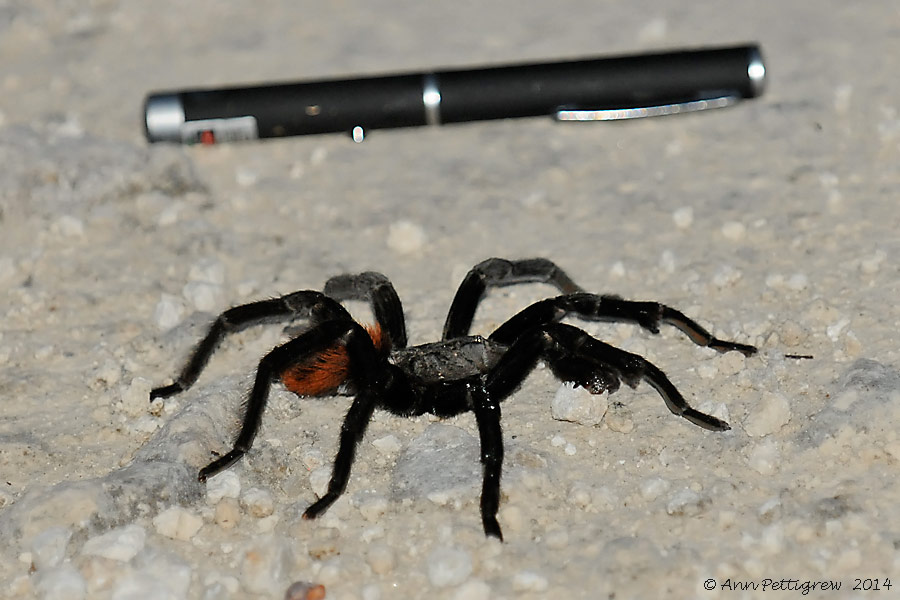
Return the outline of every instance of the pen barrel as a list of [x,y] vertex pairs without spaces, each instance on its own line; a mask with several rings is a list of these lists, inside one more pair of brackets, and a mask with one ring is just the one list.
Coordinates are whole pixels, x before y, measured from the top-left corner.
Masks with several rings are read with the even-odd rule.
[[358,125],[367,129],[394,128],[424,125],[425,120],[422,96],[422,77],[418,75],[394,76],[261,86],[231,89],[187,91],[179,94],[186,122],[213,119],[227,119],[251,116],[255,118],[259,137],[273,137],[340,132],[348,132]]
[[440,72],[436,74],[441,93],[441,121],[446,123],[554,114],[560,110],[588,110],[621,109],[687,102],[723,96],[754,97],[762,92],[762,78],[753,74],[751,68],[755,61],[762,65],[758,46],[746,46],[638,55],[555,63]]

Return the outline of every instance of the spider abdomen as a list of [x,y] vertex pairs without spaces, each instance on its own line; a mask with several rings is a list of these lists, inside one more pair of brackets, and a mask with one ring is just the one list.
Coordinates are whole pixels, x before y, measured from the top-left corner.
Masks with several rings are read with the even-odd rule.
[[[281,380],[286,389],[300,396],[315,396],[326,395],[337,391],[339,387],[350,378],[350,360],[345,344],[336,344],[285,370],[281,376]],[[379,326],[365,327],[376,349],[379,353],[384,349],[385,339]]]

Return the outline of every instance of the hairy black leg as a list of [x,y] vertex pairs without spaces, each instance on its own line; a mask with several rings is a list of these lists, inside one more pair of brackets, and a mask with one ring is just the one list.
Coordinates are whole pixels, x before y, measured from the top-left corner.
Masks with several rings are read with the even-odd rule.
[[660,369],[639,355],[627,352],[595,339],[580,329],[564,324],[556,324],[546,329],[557,343],[566,348],[576,357],[595,361],[600,364],[610,367],[619,373],[621,379],[633,388],[641,379],[654,387],[663,399],[671,412],[703,428],[718,431],[727,430],[731,427],[724,421],[696,410],[689,405],[677,389]]
[[349,353],[350,340],[363,336],[371,348],[372,343],[365,331],[348,317],[347,319],[326,321],[284,344],[275,348],[260,360],[252,390],[250,394],[239,434],[230,451],[202,469],[199,474],[199,480],[203,481],[229,467],[242,457],[250,448],[259,429],[271,385],[286,369],[305,357],[322,351],[332,346],[349,332],[347,344]]
[[546,360],[557,374],[566,380],[582,385],[594,393],[606,390],[613,392],[618,386],[612,378],[620,380],[634,388],[642,379],[656,389],[672,413],[685,418],[698,426],[711,430],[724,430],[731,429],[726,422],[691,408],[677,389],[661,370],[641,356],[627,352],[595,339],[580,329],[565,324],[551,323],[527,331],[511,345],[507,353],[490,374],[487,381],[487,392],[493,398],[503,398],[512,393],[533,368],[539,358]]
[[543,258],[516,260],[509,260],[497,258],[490,258],[478,264],[470,270],[459,287],[448,312],[443,331],[443,340],[464,336],[468,334],[478,304],[488,288],[525,283],[548,283],[553,285],[563,293],[572,293],[582,290],[565,272],[551,261]]
[[345,418],[341,431],[338,451],[335,458],[331,477],[326,493],[303,512],[303,518],[310,519],[317,517],[327,509],[343,492],[346,488],[357,447],[363,436],[376,405],[375,396],[372,390],[365,390],[360,392],[354,401]]
[[503,541],[502,533],[496,516],[499,508],[500,494],[500,482],[504,450],[501,425],[501,413],[499,400],[492,400],[482,385],[470,387],[470,395],[479,431],[481,450],[481,460],[483,467],[483,484],[480,505],[483,527],[486,536],[493,536]]
[[589,320],[628,322],[633,322],[654,333],[658,333],[661,322],[671,325],[685,333],[695,344],[712,348],[720,352],[735,350],[749,356],[755,354],[757,350],[753,346],[717,339],[697,323],[676,309],[654,302],[627,301],[616,296],[580,292],[555,297],[537,302],[519,312],[495,330],[490,336],[491,340],[509,345],[524,332],[535,327],[555,322],[570,314]]
[[183,369],[172,384],[153,389],[150,394],[150,399],[163,398],[173,395],[187,389],[194,384],[221,341],[227,334],[237,332],[254,325],[294,318],[308,318],[314,323],[331,319],[350,318],[346,310],[335,301],[316,291],[300,291],[277,298],[264,300],[231,308],[219,315],[210,327],[205,337],[197,346]]
[[402,305],[399,297],[390,281],[385,275],[375,272],[366,272],[354,275],[346,274],[333,277],[326,282],[323,290],[326,295],[338,301],[351,300],[366,301],[370,303],[376,320],[388,337],[391,348],[398,349],[406,347],[407,343],[407,336]]
[[335,458],[331,477],[326,493],[303,512],[303,518],[312,519],[324,512],[343,492],[346,488],[357,447],[363,437],[376,406],[383,404],[384,384],[379,375],[379,365],[377,356],[371,340],[362,328],[357,325],[358,330],[353,332],[346,345],[350,362],[350,370],[359,391],[344,419],[339,439],[339,447]]

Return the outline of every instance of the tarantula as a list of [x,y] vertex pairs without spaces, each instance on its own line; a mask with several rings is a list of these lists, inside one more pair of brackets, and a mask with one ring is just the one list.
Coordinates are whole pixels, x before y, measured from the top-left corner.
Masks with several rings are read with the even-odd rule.
[[[753,346],[720,340],[679,311],[659,303],[629,301],[613,295],[597,295],[583,291],[561,268],[544,258],[509,261],[493,257],[471,268],[457,291],[446,318],[441,341],[408,347],[402,304],[392,284],[382,273],[370,272],[329,278],[323,292],[308,290],[234,307],[220,314],[173,383],[151,390],[151,399],[168,397],[192,386],[225,335],[260,323],[301,318],[309,320],[310,327],[289,341],[273,349],[260,360],[240,431],[232,449],[199,471],[200,482],[235,464],[250,448],[259,428],[271,384],[277,380],[298,396],[319,396],[342,392],[356,394],[342,425],[331,477],[326,493],[304,511],[304,518],[312,519],[323,513],[345,490],[357,447],[376,408],[402,416],[414,416],[429,413],[445,418],[472,410],[479,430],[483,479],[480,507],[484,534],[503,539],[497,516],[503,455],[500,402],[507,398],[542,359],[560,379],[585,388],[592,393],[615,392],[622,381],[634,388],[643,379],[660,393],[670,411],[707,430],[729,430],[727,422],[693,409],[661,370],[640,356],[617,349],[560,320],[570,314],[585,320],[632,322],[656,334],[662,322],[682,330],[694,343],[723,352],[735,350],[749,356],[757,351]],[[554,285],[563,295],[535,302],[509,319],[486,338],[468,334],[477,306],[488,288],[540,281]],[[368,301],[374,313],[375,324],[367,329],[353,320],[341,301]]]

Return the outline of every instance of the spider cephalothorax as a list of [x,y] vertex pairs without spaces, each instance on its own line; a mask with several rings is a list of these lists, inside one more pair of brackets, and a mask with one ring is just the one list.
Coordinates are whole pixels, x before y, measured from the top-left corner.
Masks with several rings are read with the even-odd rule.
[[[662,322],[676,327],[697,344],[723,352],[735,350],[749,356],[757,352],[753,346],[720,340],[677,310],[655,302],[638,302],[584,292],[555,263],[541,258],[513,261],[491,258],[475,266],[464,279],[449,309],[441,341],[408,347],[402,305],[389,279],[376,272],[331,277],[322,291],[304,291],[231,308],[218,316],[174,383],[151,391],[151,399],[170,396],[192,386],[224,335],[260,323],[278,320],[308,319],[310,328],[266,354],[260,361],[240,432],[231,450],[199,471],[201,482],[230,466],[248,451],[259,428],[271,384],[278,380],[299,396],[326,395],[341,389],[356,394],[340,432],[339,446],[327,492],[304,512],[304,518],[314,518],[326,510],[345,489],[357,446],[375,409],[383,409],[404,417],[432,413],[443,418],[472,410],[479,430],[484,477],[480,504],[484,533],[503,539],[496,516],[499,504],[503,448],[499,403],[515,390],[541,359],[561,379],[584,387],[592,393],[614,392],[622,381],[633,387],[643,380],[656,389],[672,412],[707,430],[728,430],[728,423],[691,408],[663,372],[643,358],[601,342],[576,327],[558,322],[569,314],[585,320],[634,322],[655,334]],[[477,305],[489,287],[540,281],[554,285],[563,294],[535,303],[516,314],[487,337],[468,335]],[[368,330],[353,320],[341,302],[351,300],[368,301],[377,323]]]

